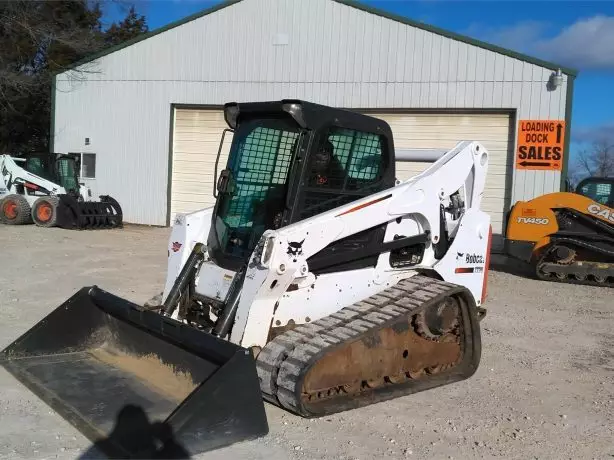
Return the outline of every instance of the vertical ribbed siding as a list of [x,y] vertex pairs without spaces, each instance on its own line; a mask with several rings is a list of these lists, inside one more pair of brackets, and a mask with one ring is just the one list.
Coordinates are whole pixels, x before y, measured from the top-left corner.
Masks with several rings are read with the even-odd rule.
[[[67,74],[58,75],[58,88],[56,92],[55,147],[57,151],[81,151],[84,137],[92,138],[89,150],[98,153],[97,191],[117,196],[125,209],[127,221],[162,225],[166,223],[169,131],[171,104],[201,104],[219,106],[231,100],[253,100],[300,98],[340,107],[388,109],[492,109],[516,111],[517,118],[564,119],[566,83],[555,91],[547,91],[546,86],[551,71],[538,66],[328,0],[244,0],[238,3],[110,54],[87,66],[91,73],[71,91],[66,91]],[[513,170],[512,201],[528,199],[544,192],[559,190],[560,173]],[[273,44],[277,34],[288,35],[288,45]]]

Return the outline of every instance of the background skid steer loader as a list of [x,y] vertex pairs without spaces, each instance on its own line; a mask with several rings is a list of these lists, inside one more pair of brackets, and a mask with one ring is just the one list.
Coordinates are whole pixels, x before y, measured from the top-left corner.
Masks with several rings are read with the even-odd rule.
[[508,214],[506,230],[506,251],[507,255],[528,264],[537,278],[554,282],[614,287],[614,177],[588,177],[580,182],[575,191],[545,194],[528,201],[518,201]]
[[117,228],[123,226],[123,216],[121,207],[117,201],[109,196],[100,196],[100,201],[92,201],[90,188],[78,182],[75,158],[67,155],[54,155],[46,154],[31,154],[22,158],[0,155],[0,222],[7,224],[26,224],[34,222],[37,226],[48,227],[61,227],[67,229]]
[[[262,398],[302,417],[316,417],[379,402],[469,378],[477,369],[482,354],[479,321],[483,318],[491,234],[490,217],[480,209],[489,154],[478,142],[461,142],[420,175],[398,184],[394,174],[395,156],[391,130],[384,120],[296,100],[225,105],[225,117],[233,136],[227,167],[219,175],[216,206],[176,217],[169,244],[167,281],[160,304],[142,308],[94,287],[83,289],[7,348],[0,357],[1,364],[93,440],[107,435],[125,405],[142,407],[150,419],[165,420],[184,449],[193,454],[268,432]],[[118,439],[113,445],[118,451],[134,455],[138,447]],[[135,427],[132,439],[140,437]]]

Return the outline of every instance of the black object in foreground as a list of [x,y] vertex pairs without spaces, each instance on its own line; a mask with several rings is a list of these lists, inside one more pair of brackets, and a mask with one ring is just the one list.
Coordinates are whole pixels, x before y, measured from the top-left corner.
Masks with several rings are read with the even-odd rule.
[[144,420],[160,421],[177,445],[192,455],[268,434],[268,427],[254,359],[248,350],[153,312],[141,310],[138,306],[95,287],[84,287],[0,353],[0,364],[94,443],[103,443],[106,452],[124,458],[138,457],[142,455],[140,444],[130,440],[143,435],[142,424],[122,424],[121,437],[114,430],[121,418],[134,413],[135,406],[144,412]]

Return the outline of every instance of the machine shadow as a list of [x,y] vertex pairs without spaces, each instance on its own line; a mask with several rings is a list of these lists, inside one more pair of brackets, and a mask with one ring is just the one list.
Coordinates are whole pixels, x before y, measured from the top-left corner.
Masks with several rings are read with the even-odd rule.
[[124,459],[128,458],[139,459],[191,459],[190,454],[175,440],[172,428],[169,424],[162,422],[150,422],[145,412],[140,406],[126,404],[118,414],[116,424],[108,437],[96,442],[77,458],[80,460],[107,459]]
[[490,261],[489,268],[491,270],[529,279],[536,279],[535,272],[529,264],[498,254],[493,254]]

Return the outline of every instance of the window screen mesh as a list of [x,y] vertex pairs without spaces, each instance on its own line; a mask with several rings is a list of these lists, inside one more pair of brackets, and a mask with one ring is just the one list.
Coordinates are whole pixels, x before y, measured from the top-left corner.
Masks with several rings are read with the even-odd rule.
[[228,216],[225,220],[227,224],[233,227],[241,227],[247,225],[253,220],[256,209],[266,199],[279,198],[283,193],[283,187],[278,187],[285,184],[292,156],[292,150],[298,133],[258,127],[254,130],[239,147],[234,163],[231,168],[235,172],[234,183],[235,193],[232,197],[228,208]]
[[606,183],[590,182],[582,187],[582,194],[602,204],[608,204],[612,191],[612,183]]
[[335,127],[330,130],[327,138],[320,147],[320,151],[330,152],[330,162],[325,164],[325,155],[318,157],[316,151],[312,160],[300,218],[306,218],[341,205],[346,204],[370,193],[373,186],[380,180],[383,167],[382,142],[380,135]]
[[381,141],[379,136],[374,134],[354,131],[345,129],[338,129],[328,137],[335,148],[335,155],[344,166],[347,171],[347,176],[351,179],[355,179],[368,181],[372,181],[378,178],[382,152],[381,147]]
[[77,175],[75,169],[75,161],[71,158],[62,158],[57,161],[57,169],[60,185],[66,189],[67,191],[72,190],[79,191],[79,186],[77,180]]
[[285,201],[285,187],[294,149],[299,132],[270,127],[256,126],[236,146],[231,153],[229,165],[231,176],[229,193],[222,197],[219,216],[223,221],[225,229],[219,229],[220,240],[226,248],[225,253],[243,257],[246,251],[251,250],[266,228],[273,228],[278,225]]

